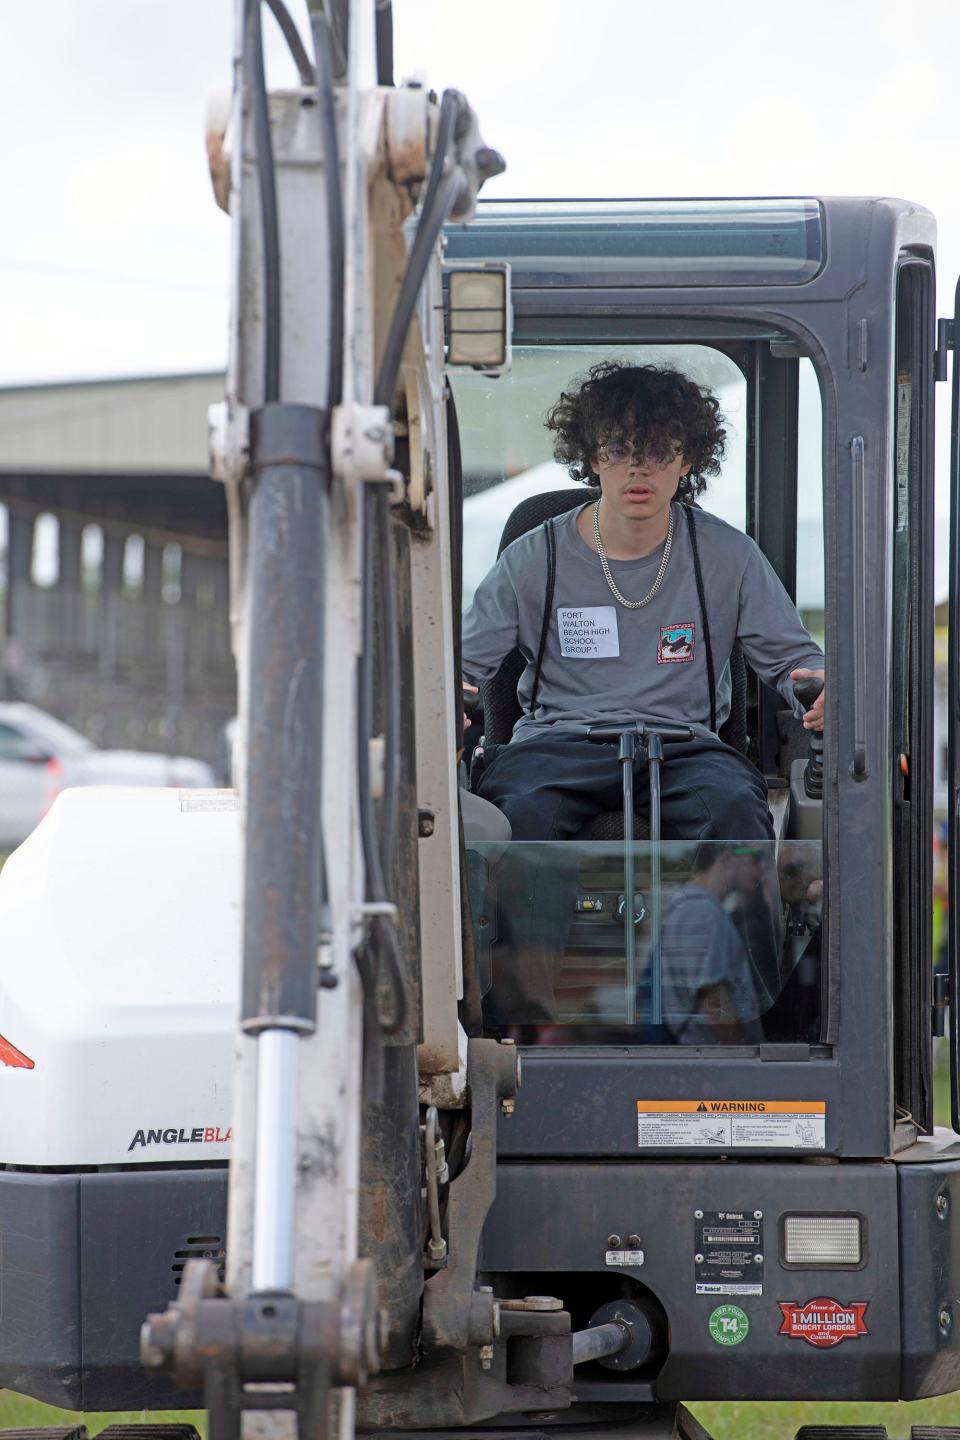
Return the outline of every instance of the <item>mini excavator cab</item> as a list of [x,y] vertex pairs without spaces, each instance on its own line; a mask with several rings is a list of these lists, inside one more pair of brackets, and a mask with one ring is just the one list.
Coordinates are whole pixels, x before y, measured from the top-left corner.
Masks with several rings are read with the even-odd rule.
[[[741,744],[766,779],[776,842],[727,848],[722,912],[741,939],[745,994],[735,1025],[705,1024],[695,989],[706,932],[671,950],[665,936],[692,880],[720,857],[693,842],[589,838],[534,844],[493,836],[464,809],[473,934],[483,1009],[472,1016],[475,1033],[511,1037],[522,1047],[523,1092],[500,1123],[497,1197],[483,1233],[482,1268],[498,1296],[559,1296],[577,1329],[605,1323],[618,1306],[641,1337],[630,1351],[577,1366],[572,1421],[627,1414],[620,1406],[698,1398],[912,1398],[958,1387],[960,1363],[953,1311],[958,1261],[947,1218],[960,1199],[960,1154],[953,1134],[933,1130],[932,1035],[943,1032],[945,988],[934,990],[931,954],[933,399],[954,331],[934,324],[934,221],[924,210],[892,199],[484,203],[471,229],[449,231],[447,260],[510,262],[515,321],[512,374],[457,373],[453,382],[462,457],[464,602],[493,561],[514,508],[583,503],[552,456],[543,415],[570,379],[604,357],[671,363],[717,392],[731,432],[726,464],[699,503],[754,537],[826,653],[826,730],[816,749],[777,693],[746,673]],[[487,686],[486,739],[505,740],[501,699]],[[775,915],[777,951],[755,944],[757,914]]]

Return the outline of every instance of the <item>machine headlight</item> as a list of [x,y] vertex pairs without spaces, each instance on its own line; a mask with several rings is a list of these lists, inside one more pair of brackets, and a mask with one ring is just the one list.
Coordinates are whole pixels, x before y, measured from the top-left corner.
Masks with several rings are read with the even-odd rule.
[[822,1267],[847,1266],[859,1266],[863,1259],[862,1218],[858,1215],[824,1215],[804,1214],[784,1216],[782,1224],[782,1257],[785,1264]]
[[474,265],[445,265],[448,282],[447,338],[448,348],[447,365],[481,369],[489,373],[506,371],[510,368],[511,349],[512,310],[510,294],[510,267],[506,263],[489,263]]

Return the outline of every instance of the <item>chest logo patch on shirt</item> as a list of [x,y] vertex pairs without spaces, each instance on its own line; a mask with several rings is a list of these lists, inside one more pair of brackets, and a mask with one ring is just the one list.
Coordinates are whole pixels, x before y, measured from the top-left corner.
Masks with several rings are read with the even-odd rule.
[[658,647],[657,660],[658,664],[691,662],[694,658],[695,628],[694,623],[661,626]]
[[557,614],[561,653],[564,658],[585,659],[618,657],[620,653],[616,608],[611,606],[575,607],[558,607]]

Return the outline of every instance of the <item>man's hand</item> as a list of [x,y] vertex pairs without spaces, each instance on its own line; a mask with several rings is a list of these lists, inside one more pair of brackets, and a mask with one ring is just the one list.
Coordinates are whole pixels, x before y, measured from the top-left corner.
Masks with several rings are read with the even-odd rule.
[[[466,701],[466,695],[477,695],[479,692],[478,687],[463,680],[462,685],[462,690]],[[465,733],[471,723],[471,718],[465,709],[463,716],[463,729]]]
[[[478,687],[472,685],[465,681],[462,681],[462,689],[465,705],[467,702],[467,694],[478,695]],[[471,724],[471,717],[464,711],[462,715],[463,732],[465,733]],[[464,752],[463,745],[456,751],[456,759],[458,766],[463,756]]]
[[[824,727],[824,714],[825,690],[821,690],[820,694],[811,708],[804,713],[803,720],[803,725],[806,730],[822,731]],[[800,680],[814,678],[824,679],[824,670],[798,669],[790,673],[791,680]]]

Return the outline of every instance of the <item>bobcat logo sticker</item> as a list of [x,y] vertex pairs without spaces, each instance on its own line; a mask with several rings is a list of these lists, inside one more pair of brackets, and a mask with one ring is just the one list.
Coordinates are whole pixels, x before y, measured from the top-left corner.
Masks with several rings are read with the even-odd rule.
[[661,627],[658,646],[657,660],[658,664],[691,662],[694,658],[695,628],[693,622]]

